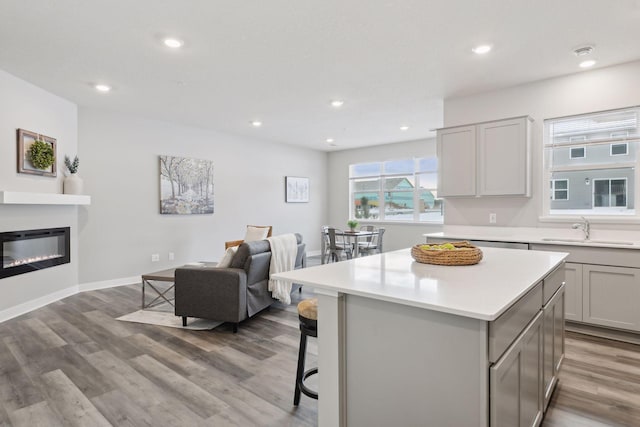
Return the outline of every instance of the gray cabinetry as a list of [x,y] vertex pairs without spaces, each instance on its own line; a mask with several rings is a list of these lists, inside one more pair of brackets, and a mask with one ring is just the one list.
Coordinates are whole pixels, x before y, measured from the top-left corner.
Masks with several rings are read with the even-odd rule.
[[582,287],[582,264],[566,262],[565,267],[565,312],[566,320],[581,322],[583,321],[582,308],[583,308]]
[[530,196],[530,150],[530,118],[526,116],[437,130],[437,148],[439,163],[438,184],[439,196],[444,197],[505,196]]
[[490,426],[495,427],[527,427],[538,426],[542,419],[543,410],[542,387],[543,322],[542,313],[538,313],[534,319],[519,337],[509,348],[496,364],[490,368]]
[[454,128],[437,130],[437,153],[439,165],[438,182],[438,191],[440,196],[475,196],[476,192],[476,126],[463,126]]
[[640,301],[640,270],[635,268],[618,267],[595,265],[583,265],[583,321],[593,324],[636,331],[640,331],[640,310],[638,309]]
[[564,339],[564,318],[565,296],[565,289],[562,285],[555,294],[543,308],[543,323],[544,333],[543,351],[544,405],[545,411],[549,403],[554,389],[557,382],[560,369],[565,354]]

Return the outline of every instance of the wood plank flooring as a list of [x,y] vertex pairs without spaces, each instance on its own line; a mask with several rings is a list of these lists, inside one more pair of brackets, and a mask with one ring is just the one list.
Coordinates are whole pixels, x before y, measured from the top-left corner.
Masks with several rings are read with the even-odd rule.
[[[0,324],[0,426],[313,426],[317,425],[317,402],[304,396],[298,409],[292,405],[299,333],[295,305],[299,299],[311,296],[306,289],[300,295],[295,291],[293,305],[286,307],[278,304],[241,324],[238,334],[233,334],[229,325],[223,325],[211,331],[194,331],[117,321],[117,317],[138,310],[140,302],[140,284],[78,294]],[[593,426],[640,426],[640,346],[567,333],[567,355],[558,387],[543,423],[544,427]],[[312,338],[309,347],[309,366],[316,364],[317,345]]]

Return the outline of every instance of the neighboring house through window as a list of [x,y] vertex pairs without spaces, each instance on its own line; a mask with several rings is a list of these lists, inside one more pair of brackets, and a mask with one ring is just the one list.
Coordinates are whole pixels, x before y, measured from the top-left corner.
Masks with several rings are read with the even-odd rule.
[[636,185],[636,172],[639,168],[637,150],[640,139],[640,106],[621,109],[546,120],[544,121],[544,170],[547,183],[544,187],[550,193],[543,198],[545,215],[636,215],[635,202],[639,190]]
[[437,198],[437,160],[434,156],[426,158],[405,159],[371,163],[354,164],[349,166],[350,196],[350,217],[360,219],[372,220],[420,222],[442,222],[442,201]]

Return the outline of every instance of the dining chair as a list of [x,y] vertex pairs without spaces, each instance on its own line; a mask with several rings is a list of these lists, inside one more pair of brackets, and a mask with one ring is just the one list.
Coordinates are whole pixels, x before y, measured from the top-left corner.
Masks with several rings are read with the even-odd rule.
[[371,236],[370,240],[359,243],[359,253],[369,255],[372,253],[382,253],[382,245],[385,228],[378,228],[377,233]]
[[329,231],[330,226],[324,224],[321,228],[321,237],[323,244],[323,251],[321,254],[321,263],[323,264],[328,261],[331,254],[330,249]]
[[342,230],[331,227],[328,229],[330,258],[335,262],[340,261],[342,257],[342,253],[345,254],[347,259],[352,259],[353,249],[350,243],[346,239]]

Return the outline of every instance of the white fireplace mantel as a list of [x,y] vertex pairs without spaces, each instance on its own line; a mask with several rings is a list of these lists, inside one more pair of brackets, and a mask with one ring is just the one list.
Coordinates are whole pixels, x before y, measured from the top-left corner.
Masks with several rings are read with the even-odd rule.
[[91,196],[85,195],[76,195],[49,193],[15,192],[13,191],[0,191],[0,204],[40,205],[91,205]]

